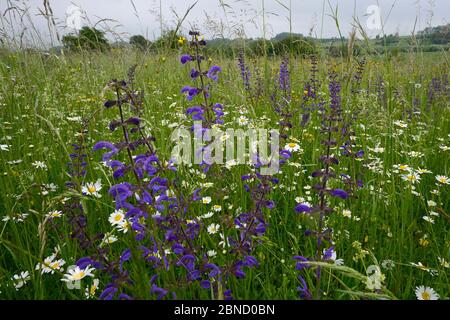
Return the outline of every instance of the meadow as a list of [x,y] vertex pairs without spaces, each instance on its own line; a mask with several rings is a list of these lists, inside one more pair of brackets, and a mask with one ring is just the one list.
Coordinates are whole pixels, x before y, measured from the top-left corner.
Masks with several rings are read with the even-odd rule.
[[[131,48],[51,54],[32,51],[1,50],[0,55],[0,146],[0,299],[409,299],[449,298],[450,224],[449,178],[450,122],[449,52],[331,58],[325,54],[310,56],[244,57],[237,52],[234,57],[207,56],[197,65],[196,49],[203,50],[195,35],[176,51],[146,53]],[[174,143],[170,138],[174,128],[191,128],[194,116],[207,127],[279,129],[280,171],[272,176],[260,176],[257,165],[247,164],[178,165],[170,161]],[[188,84],[199,91],[180,92]],[[212,66],[219,66],[222,70],[207,75]],[[201,65],[200,76],[191,73]]]

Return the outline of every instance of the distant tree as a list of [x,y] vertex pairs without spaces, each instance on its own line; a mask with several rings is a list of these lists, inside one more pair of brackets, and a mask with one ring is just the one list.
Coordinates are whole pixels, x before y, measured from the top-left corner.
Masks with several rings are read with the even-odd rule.
[[263,56],[264,54],[264,49],[265,47],[268,52],[267,47],[271,47],[271,43],[268,42],[270,41],[266,41],[266,43],[264,46],[264,39],[256,39],[258,40],[251,41],[249,47],[252,53],[257,56]]
[[151,44],[151,42],[141,35],[132,35],[134,36],[130,37],[129,43],[134,47],[143,50],[145,50],[149,48]]
[[175,49],[179,47],[178,44],[178,39],[179,39],[181,35],[177,34],[175,30],[169,30],[164,32],[162,36],[155,41],[155,46],[160,48],[164,47],[168,49]]
[[80,30],[78,35],[70,34],[63,37],[62,40],[63,45],[68,49],[73,50],[86,49],[99,50],[103,50],[109,48],[109,45],[104,33],[104,32],[97,29],[85,26]]
[[389,45],[399,42],[399,37],[397,33],[396,35],[390,34],[392,35],[388,35],[385,39],[387,40],[385,40],[387,45]]
[[312,39],[300,36],[294,36],[286,38],[279,41],[273,41],[273,47],[268,48],[270,55],[283,55],[287,54],[292,53],[297,56],[300,55],[308,55],[312,54],[316,52],[316,43]]
[[418,34],[433,44],[449,44],[450,42],[450,24],[446,24],[448,25],[444,25],[435,27],[428,27],[422,31],[421,30]]
[[71,34],[63,36],[62,40],[63,46],[67,49],[72,50],[76,50],[81,48],[79,37],[75,35],[69,35]]
[[377,42],[376,42],[377,44],[382,46],[386,45],[389,46],[398,43],[400,40],[400,38],[398,34],[394,35],[393,34],[389,35],[385,35],[382,37],[380,37],[376,38]]
[[278,34],[271,40],[275,40],[279,41],[284,40],[284,39],[293,37],[296,38],[303,38],[304,36],[300,33],[295,33],[283,32]]

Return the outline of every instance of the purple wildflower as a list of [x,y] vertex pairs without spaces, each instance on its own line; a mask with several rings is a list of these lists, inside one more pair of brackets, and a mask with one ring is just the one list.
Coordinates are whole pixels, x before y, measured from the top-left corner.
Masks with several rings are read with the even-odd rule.
[[222,71],[221,67],[214,65],[209,70],[206,75],[207,77],[217,82],[218,81],[218,77],[217,73]]
[[193,57],[190,55],[184,54],[186,55],[182,55],[180,59],[181,63],[184,64],[188,62],[189,61],[193,61]]
[[332,190],[331,190],[330,194],[335,197],[338,197],[342,199],[347,199],[348,197],[348,193],[345,191],[341,189],[334,189]]
[[103,153],[102,159],[103,161],[107,161],[108,160],[113,156],[119,152],[119,149],[115,147],[112,143],[105,141],[101,141],[97,143],[96,143],[93,148],[93,151],[96,151],[103,148],[110,149],[111,151],[104,154]]
[[295,210],[298,213],[310,213],[311,211],[311,207],[303,203],[300,203],[296,205]]

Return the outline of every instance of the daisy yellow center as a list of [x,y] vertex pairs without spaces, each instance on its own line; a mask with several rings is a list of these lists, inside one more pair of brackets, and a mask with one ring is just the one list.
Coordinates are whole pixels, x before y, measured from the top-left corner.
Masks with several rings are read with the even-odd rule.
[[94,295],[97,288],[95,285],[92,285],[90,289],[90,295],[93,296]]
[[295,143],[290,143],[287,145],[291,148],[294,148],[298,145]]
[[426,291],[425,290],[422,294],[422,299],[425,300],[430,300],[430,294]]
[[55,269],[59,268],[59,264],[60,266],[59,262],[55,262],[53,263],[49,266],[53,269]]
[[446,178],[444,177],[440,177],[439,180],[439,182],[444,183],[446,182]]
[[409,167],[405,165],[401,165],[399,168],[399,169],[404,170],[405,170]]
[[418,267],[418,268],[424,271],[428,271],[430,269],[425,266],[421,265],[419,266]]
[[76,280],[81,280],[83,277],[84,279],[85,273],[84,271],[81,271],[73,275],[73,279]]
[[94,186],[88,186],[88,191],[91,193],[95,193],[96,191],[96,187]]
[[408,180],[413,181],[415,180],[415,176],[413,175],[408,175],[407,178]]
[[121,215],[116,215],[114,219],[116,221],[120,221],[122,219]]

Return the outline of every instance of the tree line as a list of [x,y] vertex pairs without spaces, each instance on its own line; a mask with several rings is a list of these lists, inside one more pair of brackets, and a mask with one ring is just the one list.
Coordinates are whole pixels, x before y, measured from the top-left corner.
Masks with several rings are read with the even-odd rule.
[[[296,56],[301,55],[309,55],[315,53],[320,49],[327,51],[330,55],[337,56],[348,55],[347,49],[344,43],[347,39],[316,39],[298,34],[292,34],[284,32],[269,40],[261,39],[228,39],[224,38],[208,40],[206,50],[210,52],[218,52],[226,56],[232,56],[239,50],[255,56],[271,56],[291,54]],[[139,50],[147,51],[170,50],[176,49],[186,41],[183,35],[172,30],[167,31],[155,41],[151,41],[140,35],[132,35],[127,43],[110,43],[107,39],[104,32],[98,29],[85,26],[76,34],[65,35],[62,39],[63,46],[68,50],[107,50],[113,47],[121,47],[130,46]],[[417,33],[417,38],[421,40],[423,47],[423,51],[435,51],[443,46],[446,51],[450,43],[450,24],[442,26],[429,27]],[[380,51],[383,46],[389,46],[391,51],[404,51],[412,42],[412,36],[402,37],[398,35],[388,35],[374,39],[372,43],[376,50]],[[361,51],[357,44],[353,53],[356,56]]]

